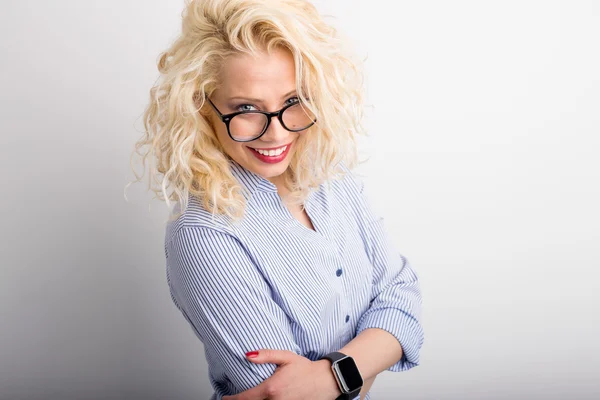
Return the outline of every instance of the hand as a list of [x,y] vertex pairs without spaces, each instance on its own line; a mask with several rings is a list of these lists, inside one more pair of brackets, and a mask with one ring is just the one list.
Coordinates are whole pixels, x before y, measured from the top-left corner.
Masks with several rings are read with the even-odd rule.
[[260,364],[267,363],[273,363],[278,365],[273,375],[257,386],[232,396],[223,396],[221,400],[303,400],[309,398],[313,400],[333,400],[341,393],[336,382],[328,360],[312,361],[293,352],[285,350],[261,349],[257,357],[246,357],[252,362]]

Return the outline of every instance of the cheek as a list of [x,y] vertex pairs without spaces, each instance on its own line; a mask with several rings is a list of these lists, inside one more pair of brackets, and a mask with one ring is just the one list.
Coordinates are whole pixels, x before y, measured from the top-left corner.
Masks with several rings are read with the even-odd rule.
[[237,142],[230,138],[228,134],[226,126],[220,121],[217,121],[217,125],[213,125],[219,142],[227,154],[231,157],[237,160],[239,157],[237,156],[244,152],[244,148],[242,143]]
[[225,124],[219,120],[215,120],[212,116],[209,120],[220,144],[224,147],[228,147],[229,142],[232,142],[232,140],[229,136]]
[[213,125],[218,139],[220,143],[225,147],[230,140],[231,142],[231,138],[229,138],[227,131],[225,126]]

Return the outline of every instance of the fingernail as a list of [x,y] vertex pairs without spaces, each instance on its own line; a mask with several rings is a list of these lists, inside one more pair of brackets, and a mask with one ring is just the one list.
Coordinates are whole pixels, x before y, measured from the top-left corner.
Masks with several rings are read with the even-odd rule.
[[258,351],[251,351],[246,353],[246,356],[250,358],[253,358],[258,356]]

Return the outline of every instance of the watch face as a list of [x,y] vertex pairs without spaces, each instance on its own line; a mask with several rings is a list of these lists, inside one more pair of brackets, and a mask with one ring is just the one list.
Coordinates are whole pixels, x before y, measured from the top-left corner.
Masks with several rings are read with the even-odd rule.
[[355,390],[359,388],[363,385],[363,380],[353,358],[347,357],[337,362],[337,366],[342,375],[346,385],[349,391]]

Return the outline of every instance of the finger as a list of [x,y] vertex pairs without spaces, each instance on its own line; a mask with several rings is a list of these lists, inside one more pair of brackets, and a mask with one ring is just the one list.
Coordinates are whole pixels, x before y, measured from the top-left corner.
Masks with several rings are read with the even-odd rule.
[[264,363],[273,363],[279,365],[286,364],[292,362],[296,358],[301,356],[293,352],[287,350],[267,349],[258,350],[258,355],[251,357],[247,357],[247,359],[255,363],[263,364]]
[[257,386],[249,389],[234,396],[230,399],[226,399],[223,396],[223,399],[228,400],[264,400],[268,398],[266,392],[266,386],[263,382]]

